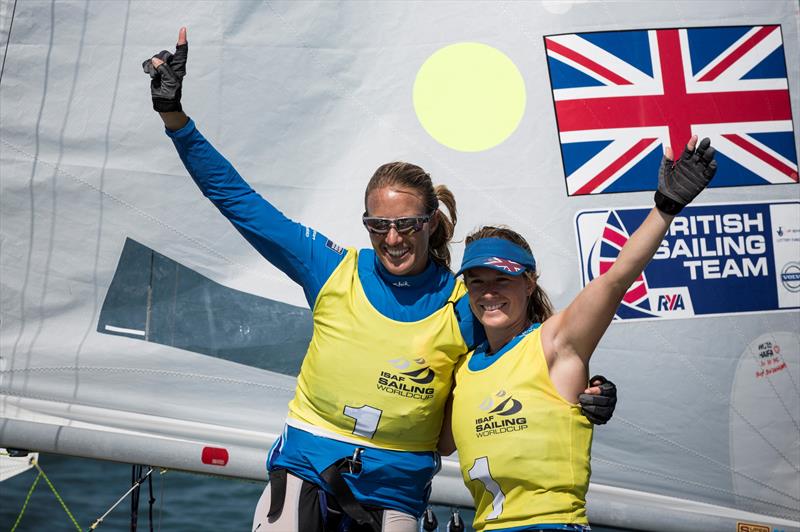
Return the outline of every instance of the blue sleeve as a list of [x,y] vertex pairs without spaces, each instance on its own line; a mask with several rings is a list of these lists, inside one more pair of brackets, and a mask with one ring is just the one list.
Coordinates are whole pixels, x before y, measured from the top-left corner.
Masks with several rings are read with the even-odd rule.
[[481,344],[486,338],[485,332],[482,325],[474,315],[470,309],[468,294],[465,294],[455,303],[454,308],[459,324],[460,331],[465,342],[470,350],[474,349],[477,345]]
[[312,229],[290,220],[249,186],[234,168],[201,134],[191,119],[184,127],[176,131],[166,130],[167,135],[171,137],[180,157],[191,176],[203,193],[262,256],[302,286],[308,303],[312,308],[322,286],[345,256],[343,249]]

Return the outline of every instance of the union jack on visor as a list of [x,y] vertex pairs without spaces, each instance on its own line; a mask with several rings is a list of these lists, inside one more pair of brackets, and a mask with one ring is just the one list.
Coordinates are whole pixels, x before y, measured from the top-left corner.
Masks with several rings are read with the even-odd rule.
[[494,269],[510,275],[518,276],[527,271],[536,271],[536,264],[533,255],[520,246],[504,239],[498,238],[484,238],[472,242],[466,246],[461,267],[456,273],[456,277],[471,268],[481,267]]

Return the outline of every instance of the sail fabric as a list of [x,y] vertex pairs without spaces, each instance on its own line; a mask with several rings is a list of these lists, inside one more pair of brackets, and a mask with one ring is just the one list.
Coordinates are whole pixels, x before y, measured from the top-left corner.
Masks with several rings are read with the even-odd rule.
[[[483,223],[506,224],[523,234],[534,248],[542,284],[558,309],[567,305],[590,277],[598,275],[650,206],[662,149],[691,131],[709,135],[720,153],[721,184],[703,193],[684,214],[612,324],[592,358],[592,373],[603,373],[619,386],[620,401],[613,421],[595,431],[588,513],[593,523],[657,530],[718,529],[739,522],[800,530],[800,251],[797,171],[800,64],[800,8],[793,0],[718,2],[699,10],[695,2],[263,2],[5,1],[0,2],[0,33],[4,52],[0,96],[0,445],[264,480],[267,449],[280,433],[310,331],[310,315],[301,289],[257,254],[195,188],[153,110],[141,61],[163,49],[174,49],[179,26],[188,25],[189,55],[182,105],[203,132],[257,191],[291,218],[322,232],[336,246],[368,247],[369,239],[360,222],[365,184],[379,164],[395,160],[413,161],[454,192],[459,210],[455,242]],[[472,504],[452,457],[434,482],[434,500],[450,505]],[[747,93],[764,113],[713,114],[713,98],[726,87]],[[651,104],[665,83],[698,113]],[[627,114],[602,122],[602,99],[619,97]],[[458,265],[464,248],[455,243],[452,262]],[[682,53],[660,55],[666,46]]]
[[18,456],[10,455],[7,449],[0,449],[0,482],[4,481],[10,478],[33,468],[38,459],[38,453],[30,453],[24,456]]

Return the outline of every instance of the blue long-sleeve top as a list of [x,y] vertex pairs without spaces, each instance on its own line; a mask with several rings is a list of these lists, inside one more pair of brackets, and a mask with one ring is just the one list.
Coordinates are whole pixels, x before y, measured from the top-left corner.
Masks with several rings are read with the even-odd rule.
[[[312,309],[322,287],[344,257],[341,247],[320,233],[288,218],[249,186],[236,170],[205,138],[190,119],[184,127],[176,131],[166,130],[191,176],[203,193],[258,252],[302,287],[308,304]],[[449,270],[431,261],[422,273],[412,276],[396,276],[389,273],[371,248],[359,252],[358,273],[366,295],[372,305],[385,316],[398,321],[411,322],[423,319],[442,307],[452,291],[455,279]],[[468,346],[473,346],[483,340],[483,332],[470,310],[465,295],[455,306],[464,340]]]
[[[203,193],[262,256],[302,286],[309,307],[313,308],[323,286],[344,258],[343,249],[322,234],[289,219],[251,188],[228,161],[202,136],[190,119],[183,128],[174,132],[167,130],[186,168]],[[358,500],[370,505],[397,510],[419,516],[424,510],[430,488],[430,479],[439,468],[438,454],[431,452],[407,452],[367,447],[362,458],[366,465],[359,476],[345,479]],[[423,273],[412,276],[394,276],[385,269],[371,248],[359,251],[358,274],[366,296],[374,308],[390,319],[405,322],[420,321],[444,306],[454,287],[455,279],[449,270],[430,261]],[[287,469],[297,476],[321,486],[325,485],[319,473],[336,460],[354,453],[354,444],[319,436],[288,426],[269,452],[268,465],[270,469]],[[455,305],[462,337],[470,348],[481,342],[486,335],[469,308],[468,299],[465,295]],[[396,479],[407,479],[399,485]]]

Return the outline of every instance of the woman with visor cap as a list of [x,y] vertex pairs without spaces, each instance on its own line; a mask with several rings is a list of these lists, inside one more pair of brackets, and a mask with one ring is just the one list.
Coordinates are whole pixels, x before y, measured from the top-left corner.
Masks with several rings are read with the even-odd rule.
[[463,273],[472,311],[485,329],[487,339],[457,364],[450,412],[446,416],[439,448],[444,455],[457,448],[463,479],[474,498],[476,509],[474,528],[480,531],[589,530],[584,501],[589,482],[592,428],[576,403],[586,381],[589,360],[629,287],[638,279],[661,243],[675,215],[705,188],[717,169],[713,151],[707,138],[698,145],[694,135],[677,163],[672,162],[672,151],[668,147],[661,166],[654,208],[622,248],[613,266],[582,289],[566,309],[556,314],[538,282],[537,265],[525,239],[510,229],[487,226],[468,236],[459,275]]
[[[185,27],[180,30],[176,54],[164,51],[142,63],[150,77],[153,104],[189,173],[202,191],[258,252],[302,286],[313,316],[313,335],[297,381],[284,432],[268,453],[270,480],[254,515],[254,531],[333,530],[416,531],[430,493],[430,481],[441,465],[436,448],[454,366],[471,346],[483,340],[483,331],[470,312],[463,284],[450,272],[449,244],[456,220],[455,198],[445,186],[434,187],[428,174],[416,165],[400,162],[379,166],[366,187],[363,223],[369,232],[372,249],[344,249],[317,232],[287,218],[247,184],[229,162],[200,134],[194,122],[183,113],[180,99],[188,52]],[[613,412],[616,389],[605,385],[587,390],[587,408],[596,421],[604,424]]]

